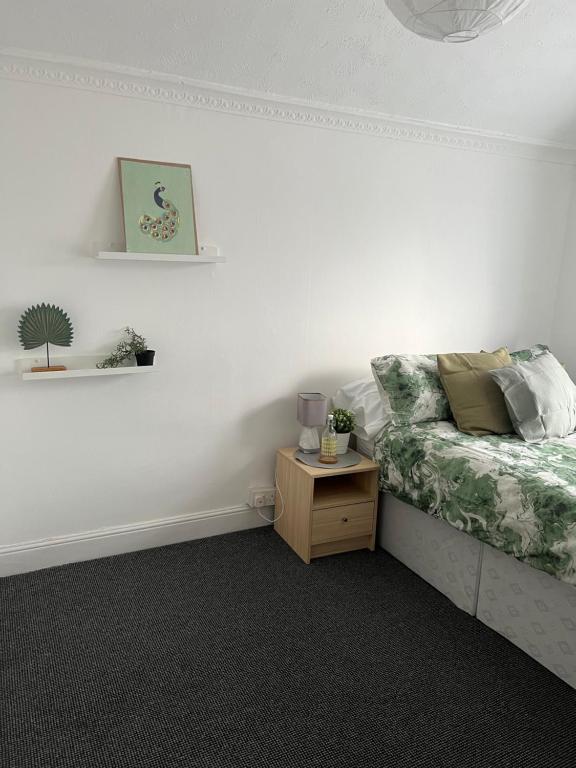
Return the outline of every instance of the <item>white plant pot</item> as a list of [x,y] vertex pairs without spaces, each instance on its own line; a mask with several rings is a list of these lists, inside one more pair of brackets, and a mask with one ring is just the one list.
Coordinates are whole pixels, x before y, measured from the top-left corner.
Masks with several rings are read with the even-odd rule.
[[337,443],[337,447],[336,451],[337,455],[342,455],[346,453],[348,449],[349,441],[350,437],[350,433],[337,433],[336,436]]

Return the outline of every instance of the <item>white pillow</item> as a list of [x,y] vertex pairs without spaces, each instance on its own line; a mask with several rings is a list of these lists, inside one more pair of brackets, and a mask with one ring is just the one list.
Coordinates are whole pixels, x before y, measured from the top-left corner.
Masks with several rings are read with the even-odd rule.
[[511,420],[517,433],[527,442],[538,442],[551,438],[564,437],[576,431],[576,387],[563,367],[550,352],[546,352],[535,359],[491,371],[490,374],[502,390]]
[[356,418],[356,426],[353,433],[365,440],[373,440],[386,424],[384,406],[374,377],[370,376],[345,385],[337,391],[333,399],[333,407],[344,408],[353,412]]

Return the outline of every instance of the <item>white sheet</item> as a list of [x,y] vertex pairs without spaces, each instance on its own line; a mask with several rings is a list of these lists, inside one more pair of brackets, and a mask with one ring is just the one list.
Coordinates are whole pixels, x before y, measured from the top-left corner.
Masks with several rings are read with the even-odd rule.
[[352,411],[356,417],[356,426],[354,433],[358,438],[369,441],[374,439],[385,425],[384,409],[381,397],[375,381],[371,375],[362,379],[356,380],[345,385],[339,389],[333,399],[333,406]]

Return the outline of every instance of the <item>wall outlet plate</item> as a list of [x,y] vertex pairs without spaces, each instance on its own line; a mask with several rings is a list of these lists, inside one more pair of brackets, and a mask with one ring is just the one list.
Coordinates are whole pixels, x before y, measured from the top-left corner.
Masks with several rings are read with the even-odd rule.
[[254,488],[249,490],[248,506],[255,508],[266,507],[275,505],[276,489],[273,487],[266,487],[264,488]]

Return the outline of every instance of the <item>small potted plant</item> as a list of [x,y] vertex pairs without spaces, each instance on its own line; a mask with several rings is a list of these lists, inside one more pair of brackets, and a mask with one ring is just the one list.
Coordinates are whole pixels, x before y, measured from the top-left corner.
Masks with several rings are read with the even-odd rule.
[[146,339],[142,336],[138,334],[131,327],[125,327],[123,330],[126,337],[119,342],[115,350],[106,358],[97,364],[97,368],[104,368],[119,367],[129,358],[134,357],[138,366],[149,366],[153,365],[155,351],[148,349]]
[[355,417],[353,412],[342,408],[335,408],[332,412],[337,441],[337,454],[342,455],[346,453],[348,449],[350,434],[353,430],[355,426]]

